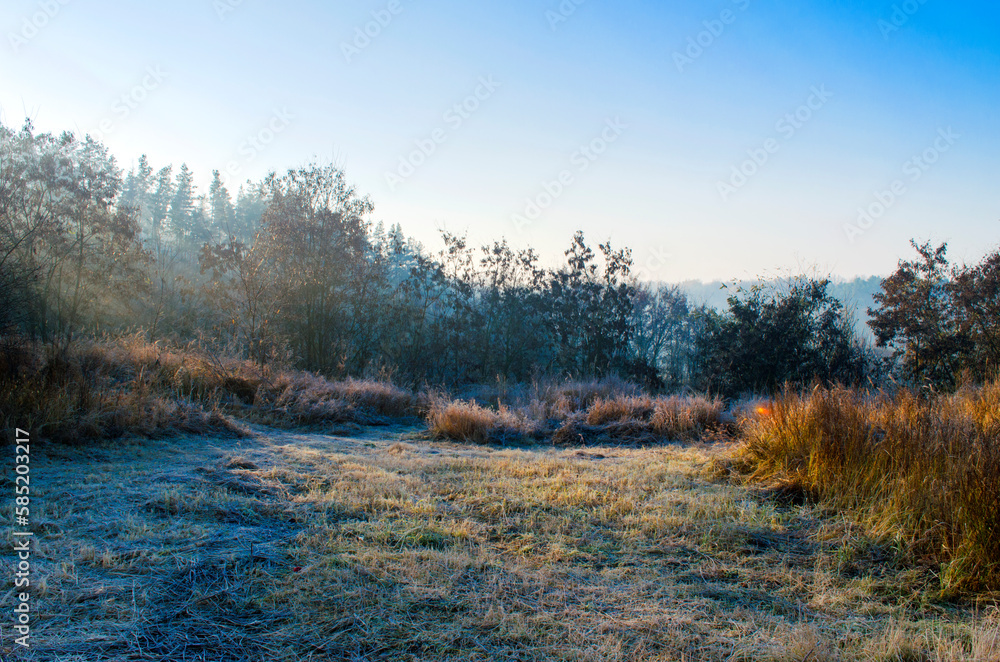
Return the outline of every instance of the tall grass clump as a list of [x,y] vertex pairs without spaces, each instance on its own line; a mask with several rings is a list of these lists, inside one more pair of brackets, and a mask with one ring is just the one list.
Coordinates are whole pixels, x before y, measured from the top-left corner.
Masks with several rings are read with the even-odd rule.
[[725,403],[720,399],[697,395],[679,396],[620,395],[612,398],[598,398],[582,411],[569,415],[553,437],[557,443],[598,442],[652,443],[666,441],[690,441],[727,433]]
[[430,434],[437,438],[478,443],[502,443],[513,440],[521,440],[535,435],[538,431],[537,425],[529,419],[516,413],[502,405],[495,411],[472,402],[441,400],[432,403],[427,414],[427,423]]
[[416,417],[428,409],[427,398],[383,381],[352,379],[334,382],[312,373],[287,369],[261,369],[252,362],[216,353],[194,343],[179,346],[147,341],[142,332],[114,338],[77,340],[63,344],[44,344],[14,337],[0,337],[0,421],[10,427],[30,428],[41,437],[63,442],[116,438],[129,434],[152,436],[182,432],[224,434],[244,434],[238,420],[288,427],[351,423],[378,424],[392,419]]
[[594,444],[649,443],[698,439],[727,431],[725,406],[722,400],[699,396],[651,396],[641,394],[639,387],[616,379],[606,379],[592,382],[570,382],[561,387],[551,383],[507,386],[501,395],[485,387],[478,387],[475,399],[451,401],[442,397],[430,407],[427,422],[431,434],[439,438],[482,443],[518,439],[526,441],[547,439],[556,444]]
[[924,397],[905,390],[892,395],[839,388],[818,388],[808,395],[785,393],[745,425],[745,440],[738,455],[754,479],[793,485],[854,516],[874,534],[900,541],[921,559],[940,564],[943,590],[1000,590],[1000,381],[981,387],[966,387],[954,394]]
[[42,438],[68,444],[122,437],[129,434],[151,437],[185,432],[231,436],[244,434],[245,430],[221,411],[216,400],[197,402],[173,396],[153,387],[150,373],[144,370],[126,371],[88,345],[57,346],[40,344],[17,338],[5,337],[0,342],[0,421],[6,429],[23,428]]

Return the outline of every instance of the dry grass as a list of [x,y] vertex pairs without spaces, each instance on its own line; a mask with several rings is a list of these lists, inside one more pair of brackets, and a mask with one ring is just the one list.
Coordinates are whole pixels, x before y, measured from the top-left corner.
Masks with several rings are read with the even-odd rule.
[[939,565],[943,590],[1000,590],[1000,382],[980,388],[967,388],[955,394],[921,398],[909,392],[869,394],[845,389],[818,389],[808,395],[785,394],[747,426],[740,457],[755,479],[777,483],[813,494],[830,505],[849,513],[869,532],[911,551],[919,561]]
[[573,414],[587,409],[599,400],[609,400],[642,395],[642,390],[639,386],[616,377],[610,377],[602,379],[566,381],[552,378],[538,379],[529,384],[520,383],[512,384],[502,381],[492,385],[478,384],[469,387],[459,394],[459,399],[494,408],[502,406],[515,410],[524,410],[527,416],[535,420],[564,419]]
[[[36,459],[31,476],[39,497],[35,525],[33,650],[20,658],[34,662],[98,662],[136,659],[273,661],[324,660],[616,660],[862,660],[981,661],[996,659],[1000,614],[992,604],[936,603],[933,573],[899,564],[892,550],[820,507],[783,505],[748,487],[708,479],[705,472],[728,446],[682,446],[498,449],[482,445],[426,442],[385,429],[352,439],[281,432],[235,441],[194,438],[101,446]],[[0,564],[14,563],[10,547],[0,550]]]
[[428,428],[435,438],[480,442],[532,442],[547,439],[556,444],[649,443],[699,439],[718,436],[732,428],[728,426],[724,403],[720,400],[697,396],[652,397],[632,394],[632,388],[623,388],[624,383],[612,381],[613,389],[603,382],[594,382],[588,387],[582,383],[572,383],[565,392],[557,389],[522,391],[514,398],[507,398],[515,404],[507,405],[499,397],[495,409],[471,400],[467,402],[439,399],[431,408],[427,416]]
[[93,345],[75,345],[63,351],[4,337],[0,351],[0,419],[6,429],[24,428],[41,437],[64,443],[117,438],[129,434],[152,436],[190,432],[236,435],[244,434],[244,429],[224,414],[210,397],[198,402],[174,396],[155,387],[148,373],[141,371],[123,374],[115,356],[104,355]]
[[433,437],[480,443],[504,443],[511,440],[523,441],[527,437],[534,436],[538,431],[538,426],[525,417],[519,416],[502,405],[496,412],[471,402],[437,400],[430,408],[426,418],[429,432]]
[[254,409],[276,415],[279,422],[301,425],[334,422],[350,422],[375,423],[379,417],[388,418],[412,417],[425,408],[424,399],[408,391],[384,382],[351,379],[341,382],[332,382],[310,373],[286,371],[259,385],[253,404]]
[[101,341],[79,340],[61,349],[6,337],[0,347],[0,406],[6,426],[29,427],[42,437],[65,442],[115,438],[129,433],[150,436],[188,432],[244,434],[240,420],[286,427],[384,423],[393,418],[416,416],[426,409],[426,399],[384,382],[352,379],[333,383],[310,373],[298,371],[260,371],[252,363],[214,354],[194,345],[175,347],[146,341],[141,333]]

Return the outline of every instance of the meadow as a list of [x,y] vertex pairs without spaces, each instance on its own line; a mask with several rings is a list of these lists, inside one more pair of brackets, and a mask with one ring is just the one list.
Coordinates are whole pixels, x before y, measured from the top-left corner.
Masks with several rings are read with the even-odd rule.
[[545,381],[414,392],[376,379],[333,382],[299,371],[261,372],[253,363],[129,337],[72,343],[57,352],[27,343],[7,344],[1,393],[6,426],[24,418],[42,441],[33,462],[37,616],[31,660],[211,659],[216,660],[990,660],[1000,658],[996,461],[998,384],[938,396],[819,387],[764,400],[727,401],[698,395],[660,396],[621,380]]

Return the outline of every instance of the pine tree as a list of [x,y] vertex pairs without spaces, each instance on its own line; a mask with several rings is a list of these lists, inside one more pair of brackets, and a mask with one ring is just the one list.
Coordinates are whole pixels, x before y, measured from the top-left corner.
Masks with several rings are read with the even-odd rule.
[[168,166],[161,169],[156,175],[156,188],[150,197],[150,235],[157,240],[161,237],[168,214],[171,199],[173,195],[172,166]]
[[225,238],[232,238],[235,232],[235,212],[230,194],[221,179],[220,172],[215,169],[209,193],[209,205],[211,217],[211,229],[213,234]]
[[152,169],[148,162],[146,155],[142,155],[139,160],[138,166],[130,171],[126,178],[121,199],[122,204],[136,207],[143,211],[147,206],[149,191],[152,181]]
[[174,194],[170,202],[169,215],[169,224],[172,233],[177,240],[183,242],[190,241],[194,233],[193,220],[193,214],[195,206],[195,198],[193,180],[193,172],[183,163],[176,179]]

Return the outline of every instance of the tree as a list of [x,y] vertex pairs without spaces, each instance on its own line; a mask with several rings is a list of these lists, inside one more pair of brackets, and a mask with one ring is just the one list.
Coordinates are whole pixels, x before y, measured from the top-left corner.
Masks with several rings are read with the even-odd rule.
[[896,272],[882,281],[882,291],[874,296],[878,308],[868,309],[871,319],[869,324],[876,336],[878,346],[892,348],[901,365],[904,377],[926,386],[937,388],[949,388],[953,386],[970,348],[968,329],[963,327],[961,316],[953,301],[953,291],[946,243],[933,249],[929,242],[921,245],[911,242],[919,257],[911,261],[900,260]]
[[852,321],[844,312],[842,304],[826,292],[830,281],[803,278],[792,279],[782,290],[761,283],[749,288],[740,288],[727,299],[729,309],[723,313],[707,311],[697,342],[699,357],[698,383],[703,388],[731,396],[747,393],[774,393],[786,384],[802,386],[814,380],[854,384],[859,383],[866,377],[869,360],[863,347],[855,338]]
[[963,364],[970,375],[982,380],[994,377],[1000,367],[1000,249],[986,256],[981,263],[975,266],[956,269],[953,274],[952,293],[954,303],[961,317],[958,335],[967,340],[967,355]]
[[235,238],[235,212],[229,192],[221,180],[221,176],[219,170],[214,170],[209,192],[209,204],[211,223],[211,231],[214,236],[228,238]]
[[630,367],[633,308],[635,287],[630,278],[632,259],[628,249],[615,251],[608,242],[599,246],[604,260],[604,269],[597,263],[595,253],[587,246],[582,232],[577,232],[569,249],[565,251],[567,262],[565,267],[550,273],[546,295],[556,347],[555,369],[574,375],[601,375],[613,372],[628,372]]
[[181,167],[176,178],[173,195],[170,201],[168,216],[171,233],[176,241],[182,244],[190,246],[199,246],[208,239],[208,233],[195,192],[193,181],[193,174],[185,163]]
[[116,204],[122,188],[121,174],[104,146],[89,137],[81,141],[67,132],[57,138],[49,134],[34,135],[29,123],[17,135],[0,127],[0,265],[3,269],[2,286],[23,297],[28,319],[20,323],[45,339],[72,332],[74,328],[92,326],[117,311],[131,297],[121,297],[122,292],[141,290],[144,283],[143,268],[148,257],[141,244],[135,207]]
[[278,315],[287,296],[287,289],[280,276],[280,256],[276,244],[261,236],[251,245],[235,242],[203,246],[200,260],[202,272],[212,272],[212,292],[219,308],[225,312],[229,331],[245,350],[248,357],[257,363],[260,370],[264,370],[281,341],[278,331],[279,322]]
[[31,290],[37,282],[42,266],[35,258],[35,246],[43,237],[57,231],[58,220],[54,213],[45,187],[38,185],[39,178],[36,141],[31,123],[27,122],[18,134],[0,124],[0,331],[5,332],[26,324],[31,308]]
[[379,258],[368,241],[369,225],[365,218],[372,208],[369,199],[356,197],[355,189],[347,184],[343,172],[333,167],[313,166],[266,178],[262,186],[268,200],[252,242],[246,244],[233,237],[202,250],[202,272],[211,269],[217,286],[227,277],[229,284],[222,288],[233,314],[233,323],[243,328],[243,336],[255,356],[262,357],[266,334],[280,330],[303,367],[330,375],[358,372],[377,355],[377,326],[382,294]]
[[685,294],[677,285],[663,285],[657,286],[643,285],[636,290],[634,309],[634,344],[637,366],[650,366],[656,373],[650,373],[645,380],[649,386],[660,388],[676,388],[690,382],[694,366],[697,310],[692,309]]
[[137,167],[129,172],[126,177],[119,204],[135,207],[139,210],[140,215],[144,214],[148,203],[149,190],[153,182],[152,175],[153,171],[145,154],[140,156]]
[[172,199],[174,195],[174,189],[172,177],[172,166],[167,166],[158,171],[156,178],[156,186],[150,198],[149,221],[148,234],[158,241],[164,233]]

